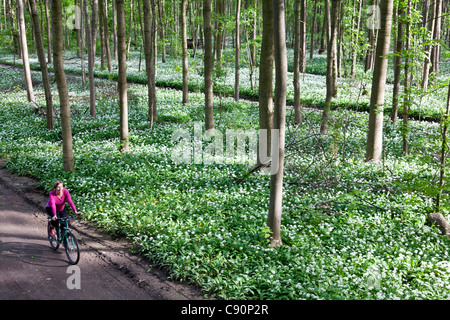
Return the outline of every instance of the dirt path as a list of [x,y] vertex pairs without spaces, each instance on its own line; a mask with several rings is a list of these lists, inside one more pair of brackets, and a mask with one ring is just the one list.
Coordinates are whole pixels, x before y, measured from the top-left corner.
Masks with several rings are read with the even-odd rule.
[[41,190],[37,189],[37,182],[27,177],[15,176],[6,171],[0,158],[0,300],[9,299],[19,300],[26,299],[38,300],[43,299],[98,299],[109,300],[113,299],[154,300],[202,300],[205,294],[189,286],[170,281],[162,271],[153,267],[144,258],[128,253],[126,241],[113,239],[99,232],[93,227],[84,222],[73,222],[73,228],[81,242],[81,258],[77,270],[70,270],[62,245],[56,252],[51,249],[47,240],[46,230],[47,220],[44,206],[48,196]]

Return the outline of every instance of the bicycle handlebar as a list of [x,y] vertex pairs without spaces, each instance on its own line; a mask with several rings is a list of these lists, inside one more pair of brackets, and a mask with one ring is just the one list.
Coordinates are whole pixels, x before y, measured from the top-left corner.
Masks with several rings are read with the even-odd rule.
[[[62,221],[62,222],[70,220],[75,220],[79,217],[75,215],[71,215],[64,217],[60,218],[56,218],[56,221]],[[49,220],[52,220],[52,218],[49,218]]]

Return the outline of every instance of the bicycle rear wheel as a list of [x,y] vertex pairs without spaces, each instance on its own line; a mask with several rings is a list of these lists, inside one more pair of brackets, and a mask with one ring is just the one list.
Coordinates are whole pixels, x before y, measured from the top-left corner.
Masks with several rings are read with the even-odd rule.
[[51,221],[48,221],[48,225],[47,229],[48,233],[48,239],[50,243],[50,245],[53,250],[57,250],[58,249],[60,244],[59,243],[57,240],[56,231],[54,227],[53,226],[53,231],[55,235],[56,236],[52,236],[50,230],[52,226],[51,223]]
[[64,240],[65,251],[68,259],[71,264],[74,265],[78,263],[80,258],[80,252],[78,243],[77,238],[71,233],[73,232],[68,231],[66,235],[65,242]]

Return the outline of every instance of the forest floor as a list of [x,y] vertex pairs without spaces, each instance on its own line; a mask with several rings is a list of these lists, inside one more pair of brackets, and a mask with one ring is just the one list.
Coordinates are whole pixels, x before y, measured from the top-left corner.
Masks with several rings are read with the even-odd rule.
[[81,247],[81,257],[79,263],[79,288],[68,288],[77,281],[71,276],[76,273],[68,269],[69,265],[62,246],[55,252],[50,247],[46,233],[47,217],[45,210],[47,198],[43,190],[37,189],[37,181],[28,177],[11,175],[4,167],[0,158],[0,284],[0,300],[71,300],[75,299],[130,300],[201,300],[205,297],[199,290],[184,284],[171,281],[163,271],[154,267],[143,257],[130,253],[126,239],[115,239],[101,232],[91,225],[82,221],[72,223],[72,228],[79,239]]

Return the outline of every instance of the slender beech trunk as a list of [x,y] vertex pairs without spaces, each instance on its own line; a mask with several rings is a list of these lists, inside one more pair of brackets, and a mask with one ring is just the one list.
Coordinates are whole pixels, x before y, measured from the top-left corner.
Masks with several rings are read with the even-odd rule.
[[314,45],[314,38],[316,27],[315,29],[317,10],[317,1],[319,0],[314,0],[314,9],[312,21],[311,27],[311,31],[310,48],[310,59],[313,59]]
[[[98,14],[98,0],[91,0],[91,12],[92,10],[91,19],[91,37],[93,53],[94,57],[95,58],[97,52],[97,34]],[[94,66],[95,68],[95,59],[94,60],[93,68]]]
[[[427,89],[428,85],[430,66],[431,51],[432,47],[431,45],[425,45],[424,49],[425,53],[425,57],[423,65],[422,83],[422,87],[423,89]],[[427,25],[424,26],[429,28],[431,38],[433,38],[434,34],[434,29],[435,25],[434,21],[435,15],[434,17],[435,11],[434,9],[435,5],[435,1],[432,0],[431,6],[430,10],[425,10],[425,15],[429,11],[431,15]],[[425,19],[429,18],[426,16],[424,16],[424,20]]]
[[[138,69],[140,73],[141,70],[141,66],[142,46],[143,46],[144,46],[144,51],[145,51],[145,40],[143,23],[142,18],[142,14],[141,1],[138,1],[138,8],[139,24],[142,38],[142,42],[143,44],[144,45],[141,44],[139,52],[140,52],[139,59],[139,65]],[[145,56],[145,52],[144,53]]]
[[301,17],[301,8],[303,0],[295,0],[294,7],[294,31],[295,29],[294,37],[294,66],[293,75],[294,97],[294,124],[301,124],[302,118],[302,108],[300,98],[300,74],[302,66],[302,57],[303,53],[301,36],[302,38],[301,25],[302,24]]
[[112,0],[113,10],[113,46],[114,56],[114,60],[117,60],[118,56],[117,49],[117,25],[116,16],[117,18],[116,9],[116,4],[115,0]]
[[128,124],[127,82],[126,75],[126,61],[127,57],[126,46],[126,30],[125,15],[124,0],[115,0],[116,2],[117,17],[118,47],[118,86],[119,96],[120,118],[120,152],[128,151],[129,147]]
[[14,50],[14,65],[15,63],[15,54],[19,54],[20,52],[20,47],[18,37],[18,30],[15,25],[14,17],[14,13],[13,4],[10,3],[10,0],[6,0],[6,9],[8,13],[7,18],[11,32],[12,39]]
[[239,90],[240,66],[239,67],[240,61],[240,14],[241,0],[237,0],[236,6],[236,10],[235,35],[236,33],[235,40],[235,73],[234,94],[234,100],[237,101],[239,100]]
[[213,59],[212,36],[212,27],[211,23],[212,9],[212,0],[203,0],[203,11],[204,33],[204,61],[205,101],[205,130],[214,129],[213,110],[213,81],[212,77],[213,71]]
[[[436,40],[440,40],[441,26],[442,18],[441,20],[442,12],[442,0],[435,0],[435,9],[434,18],[435,16],[434,22],[434,24],[435,22],[433,39]],[[430,73],[435,73],[435,75],[437,75],[439,71],[439,63],[440,51],[440,47],[439,43],[437,43],[432,46],[431,55],[431,68]]]
[[380,21],[380,27],[376,50],[375,64],[372,85],[369,118],[369,126],[366,151],[366,161],[380,161],[382,157],[383,114],[384,106],[384,97],[386,81],[387,63],[387,56],[389,52],[389,47],[392,21],[393,5],[393,0],[382,0],[380,3],[380,10],[381,14]]
[[85,16],[86,40],[88,47],[88,70],[89,84],[90,96],[89,94],[90,102],[90,117],[96,117],[95,85],[94,69],[95,63],[95,55],[93,43],[92,38],[91,23],[89,19],[88,0],[85,0],[84,6]]
[[102,13],[104,10],[104,0],[98,0],[98,18],[99,26],[100,46],[100,52],[101,62],[100,66],[101,70],[107,69],[106,68],[106,52],[105,39],[104,16]]
[[[253,10],[253,13],[251,21],[250,37],[250,41],[249,46],[251,63],[253,67],[252,66],[253,70],[256,64],[256,48],[255,44],[256,36],[256,10]],[[256,0],[252,0],[252,4],[256,7]]]
[[110,38],[109,30],[109,26],[108,22],[107,13],[108,10],[106,1],[104,0],[100,0],[105,2],[103,6],[103,10],[99,13],[103,16],[102,22],[103,21],[104,26],[103,30],[104,34],[104,47],[106,55],[106,61],[109,73],[110,71],[111,73],[112,69],[111,54],[109,38]]
[[[365,71],[371,70],[375,70],[373,65],[374,61],[374,57],[376,34],[376,29],[374,28],[369,28],[368,31],[369,44],[369,48],[367,50],[365,62]],[[372,6],[376,6],[376,0],[372,0]],[[380,0],[383,1],[385,0]]]
[[60,106],[63,147],[63,163],[64,171],[69,172],[74,172],[74,167],[72,136],[69,99],[66,77],[64,69],[63,56],[63,46],[64,38],[62,20],[63,22],[62,13],[62,7],[61,0],[52,0],[52,8],[51,12],[52,18],[53,46],[53,65],[59,96]]
[[269,211],[268,220],[268,225],[271,230],[272,235],[270,243],[273,247],[282,245],[281,231],[282,198],[284,163],[285,127],[286,109],[287,68],[285,26],[285,11],[284,0],[273,0],[274,43],[275,57],[275,68],[276,72],[275,87],[274,120],[274,130],[278,130],[278,136],[274,138],[277,139],[276,143],[278,148],[272,151],[278,152],[278,163],[272,162],[272,166],[276,166],[276,173],[271,175]]
[[52,96],[49,79],[48,71],[43,43],[41,27],[37,10],[35,0],[30,0],[30,4],[32,13],[31,18],[32,16],[33,29],[35,33],[36,44],[38,56],[39,61],[41,69],[43,82],[47,109],[46,107],[47,121],[47,129],[54,129],[54,116],[53,109]]
[[184,104],[189,104],[189,100],[188,67],[188,61],[187,38],[187,0],[182,0],[181,4],[182,26],[182,62],[183,72],[182,93],[183,91],[182,102]]
[[150,128],[152,128],[154,119],[153,118],[153,93],[152,86],[153,66],[153,53],[152,28],[151,9],[150,0],[143,0],[144,22],[144,47],[146,66],[146,71],[148,82],[147,86],[148,90],[148,114],[150,121]]
[[403,9],[399,6],[396,11],[397,11],[397,25],[398,25],[395,45],[393,62],[394,64],[394,75],[393,98],[393,102],[392,109],[390,117],[392,122],[396,123],[398,115],[398,104],[399,100],[398,97],[400,90],[400,80],[402,56],[401,56],[403,44],[402,40],[403,36],[403,25],[402,16]]
[[83,34],[84,20],[84,13],[83,15],[84,7],[84,1],[88,1],[86,0],[80,0],[81,12],[80,17],[81,15],[80,28],[80,45],[81,61],[82,81],[82,85],[84,90],[86,83],[85,60],[85,51],[84,47],[85,43],[85,38]]
[[[259,118],[260,138],[260,143],[258,146],[258,156],[257,163],[265,165],[270,161],[271,153],[271,140],[273,125],[273,75],[274,53],[273,22],[273,13],[272,0],[262,0],[262,11],[263,21],[262,40],[260,60],[259,79]],[[261,139],[265,135],[266,139]]]
[[157,120],[157,105],[156,88],[156,84],[155,80],[157,71],[157,48],[158,50],[157,41],[157,22],[158,10],[156,6],[156,0],[151,0],[152,16],[152,34],[151,32],[152,38],[152,44],[154,52],[151,56],[152,60],[151,62],[152,66],[151,72],[152,72],[150,84],[151,84],[151,96],[152,102],[151,111],[152,113],[151,118],[153,122]]
[[223,18],[224,20],[224,0],[216,0],[215,3],[215,11],[217,22],[217,27],[215,40],[214,55],[216,61],[216,65],[217,71],[220,71],[222,62],[222,43],[224,30]]
[[[174,25],[172,34],[171,39],[172,45],[171,43],[173,54],[173,56],[178,63],[178,27],[177,10],[177,6],[173,6],[173,15],[174,13],[173,20],[174,22],[173,27]],[[211,5],[211,11],[212,9],[212,3]]]
[[[337,36],[337,18],[340,0],[331,0],[331,4],[332,3],[329,16],[330,20],[330,25],[328,29],[328,33],[327,56],[327,67],[326,88],[327,86],[326,95],[326,99],[322,117],[320,132],[322,134],[327,134],[328,126],[328,121],[329,115],[331,108],[331,104],[332,98],[336,96],[337,92],[337,65],[336,58]],[[326,4],[329,0],[325,0]]]
[[409,52],[410,48],[411,34],[411,25],[410,21],[411,17],[411,0],[408,0],[407,15],[407,20],[405,24],[406,30],[406,38],[405,51],[406,53],[404,69],[405,76],[404,83],[404,92],[403,115],[403,152],[406,156],[408,153],[408,142],[407,137],[408,117],[408,113],[409,107],[411,103],[410,98],[410,77],[411,79],[410,71],[410,61],[411,61]]
[[[134,27],[133,24],[134,14],[133,16],[134,8],[134,0],[129,0],[130,4],[130,14],[129,19],[127,22],[127,23],[129,27],[128,43],[126,48],[127,54],[129,53],[131,45],[133,31]],[[141,0],[137,0],[139,1]]]
[[49,11],[49,7],[48,9],[49,4],[49,0],[44,0],[45,8],[47,32],[47,59],[48,63],[52,63],[51,43],[51,29],[50,24],[51,26]]
[[[158,21],[159,13],[159,7],[161,4],[161,0],[153,0],[151,1],[152,5],[152,19],[153,17],[152,26],[153,37],[154,53],[154,71],[156,77],[157,71],[158,51],[158,27],[159,19]],[[155,89],[156,91],[156,86]]]
[[163,63],[167,62],[166,61],[166,52],[165,35],[166,31],[165,29],[167,24],[165,23],[163,19],[164,3],[161,2],[158,7],[159,19],[160,36],[162,48],[161,61]]
[[32,80],[31,75],[31,71],[28,58],[28,48],[27,44],[25,23],[24,16],[24,5],[23,0],[17,0],[17,5],[19,28],[19,33],[22,51],[23,66],[27,95],[28,101],[33,102],[35,101]]
[[359,39],[359,33],[360,27],[361,15],[362,1],[358,1],[358,13],[356,19],[356,28],[355,41],[352,46],[353,48],[352,58],[351,75],[352,78],[355,78],[356,74],[357,51],[358,47]]
[[307,43],[306,34],[306,17],[307,5],[306,0],[300,0],[300,48],[301,50],[299,63],[300,61],[300,71],[301,73],[305,73],[306,69],[306,41]]
[[111,72],[112,70],[112,59],[110,43],[110,35],[108,19],[108,8],[107,1],[105,0],[104,13],[103,11],[104,16],[105,30],[105,41],[107,60],[108,67],[108,71]]

